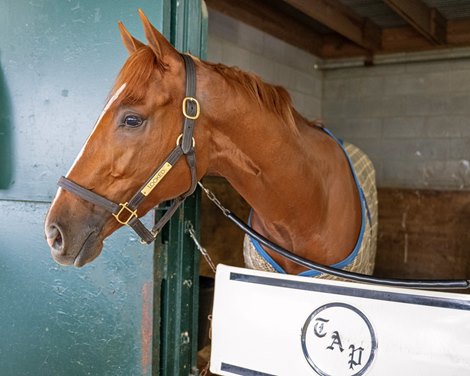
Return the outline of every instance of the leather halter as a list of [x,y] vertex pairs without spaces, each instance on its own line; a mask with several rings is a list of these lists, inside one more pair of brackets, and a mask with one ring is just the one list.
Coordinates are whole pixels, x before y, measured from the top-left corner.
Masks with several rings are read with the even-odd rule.
[[[186,71],[186,92],[182,104],[182,109],[184,120],[182,132],[176,141],[176,146],[167,157],[128,202],[118,204],[85,188],[63,176],[58,180],[58,186],[78,196],[84,200],[101,207],[111,213],[120,224],[129,225],[141,238],[141,242],[148,244],[154,241],[161,230],[185,199],[195,191],[197,184],[194,131],[195,121],[200,116],[200,105],[196,98],[196,73],[194,61],[189,55],[182,54]],[[160,182],[184,154],[191,173],[191,186],[187,192],[173,200],[169,208],[151,230],[147,229],[138,217],[137,210],[139,206],[143,201]]]
[[[164,161],[128,202],[118,204],[85,188],[65,177],[61,177],[58,182],[59,186],[87,201],[103,208],[111,213],[119,223],[130,226],[141,237],[141,241],[148,244],[155,240],[159,232],[172,216],[185,199],[194,192],[198,184],[196,172],[195,148],[195,142],[193,137],[195,122],[200,113],[200,105],[195,97],[196,91],[196,75],[194,62],[190,56],[182,54],[186,70],[186,93],[182,103],[182,110],[184,117],[183,129],[181,135],[177,138],[176,146]],[[381,285],[401,287],[445,289],[457,288],[470,289],[470,280],[409,280],[380,278],[337,269],[310,261],[287,250],[272,242],[247,225],[229,210],[222,206],[212,193],[202,187],[210,199],[221,209],[225,216],[246,233],[277,253],[298,264],[321,272],[343,278],[366,283],[372,283]],[[139,205],[143,201],[184,154],[191,173],[191,186],[187,192],[173,200],[171,206],[155,225],[152,230],[148,230],[138,218],[137,210]]]

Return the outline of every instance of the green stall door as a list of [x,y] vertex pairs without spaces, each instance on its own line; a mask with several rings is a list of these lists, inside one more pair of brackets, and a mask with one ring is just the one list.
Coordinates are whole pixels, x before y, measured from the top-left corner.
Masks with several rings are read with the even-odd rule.
[[[188,259],[189,246],[182,228],[189,212],[197,228],[195,201],[187,203],[159,243],[157,257],[152,246],[143,246],[131,231],[123,228],[109,238],[100,257],[91,264],[81,269],[59,266],[53,262],[43,235],[43,222],[59,176],[67,171],[88,135],[103,106],[114,79],[127,56],[118,32],[117,21],[122,20],[137,38],[145,40],[137,11],[141,7],[155,25],[174,41],[184,40],[183,48],[190,47],[201,41],[200,1],[140,0],[47,0],[15,1],[1,0],[0,5],[0,320],[0,376],[157,375],[169,363],[159,355],[168,355],[168,350],[160,344],[162,332],[169,338],[175,337],[176,324],[170,329],[158,326],[170,320],[169,316],[159,316],[174,309],[187,316],[176,304],[186,307],[193,304],[197,291],[197,283],[187,292],[181,291],[180,277],[174,273],[186,272],[184,278],[193,280],[197,259],[192,260],[189,268],[172,260],[173,254],[179,261]],[[174,367],[184,369],[181,374],[188,375],[194,364],[194,346],[181,361]],[[173,291],[184,298],[190,296],[191,302],[171,301]],[[195,26],[198,34],[196,41],[184,35]],[[191,327],[186,331],[193,344],[193,328],[198,324],[191,320]],[[160,303],[160,291],[166,294],[164,303]]]

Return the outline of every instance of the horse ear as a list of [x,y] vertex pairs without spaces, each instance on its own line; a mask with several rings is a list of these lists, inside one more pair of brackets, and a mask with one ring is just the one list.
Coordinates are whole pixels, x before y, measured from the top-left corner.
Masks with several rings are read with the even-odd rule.
[[152,25],[147,17],[140,8],[139,10],[139,14],[144,28],[144,32],[150,47],[156,55],[157,59],[161,61],[164,56],[169,54],[173,54],[177,53],[176,49],[172,46],[160,32]]
[[129,32],[125,27],[122,22],[119,22],[118,24],[121,37],[124,45],[129,53],[130,54],[131,54],[141,47],[145,46],[144,44],[132,36]]

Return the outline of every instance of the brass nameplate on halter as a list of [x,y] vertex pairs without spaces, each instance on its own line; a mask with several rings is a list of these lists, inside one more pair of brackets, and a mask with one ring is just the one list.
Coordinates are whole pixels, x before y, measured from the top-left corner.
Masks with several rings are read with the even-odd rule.
[[148,196],[151,192],[171,169],[173,167],[170,163],[166,162],[161,168],[160,170],[156,172],[149,182],[141,191],[141,192],[144,196]]

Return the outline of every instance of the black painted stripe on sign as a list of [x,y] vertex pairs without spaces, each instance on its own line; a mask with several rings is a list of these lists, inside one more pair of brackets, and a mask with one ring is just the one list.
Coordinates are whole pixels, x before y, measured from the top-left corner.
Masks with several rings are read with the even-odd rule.
[[402,293],[382,291],[369,290],[351,287],[310,283],[306,282],[291,280],[286,280],[268,277],[256,276],[232,272],[230,274],[230,280],[234,281],[272,286],[286,288],[319,292],[361,298],[417,305],[421,305],[442,308],[470,311],[470,301],[452,299],[441,297],[433,297]]
[[250,376],[275,376],[275,375],[262,372],[249,369],[229,364],[225,363],[221,363],[221,370],[223,371],[230,372],[237,375]]

